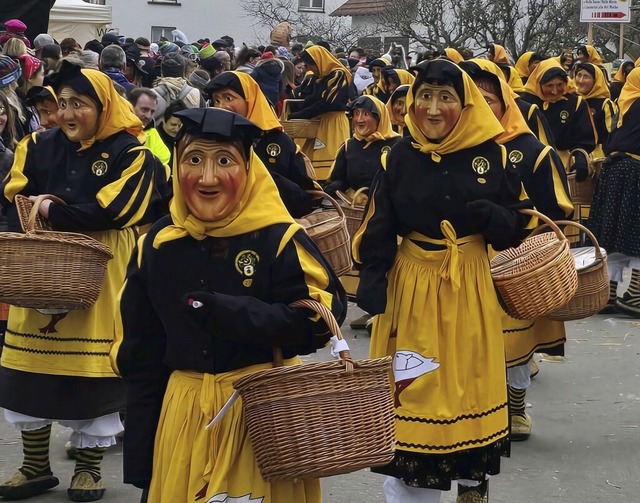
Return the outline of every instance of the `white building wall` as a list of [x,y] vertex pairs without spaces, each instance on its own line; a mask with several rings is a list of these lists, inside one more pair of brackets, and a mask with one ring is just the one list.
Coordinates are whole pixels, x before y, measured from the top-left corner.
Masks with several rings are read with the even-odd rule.
[[[240,46],[243,42],[250,46],[269,43],[270,28],[263,26],[252,26],[256,20],[247,16],[242,9],[239,0],[178,0],[179,5],[155,3],[144,0],[105,0],[106,5],[112,6],[112,25],[120,34],[135,38],[140,36],[151,38],[151,26],[174,27],[182,31],[191,42],[205,37],[214,40],[228,34],[234,39],[236,46]],[[326,16],[346,0],[325,0],[325,12],[313,15]]]

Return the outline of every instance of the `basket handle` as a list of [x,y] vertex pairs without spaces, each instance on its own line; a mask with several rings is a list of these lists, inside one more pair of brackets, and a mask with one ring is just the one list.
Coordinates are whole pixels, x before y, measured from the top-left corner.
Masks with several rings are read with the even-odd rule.
[[[340,219],[340,220],[344,220],[345,216],[342,208],[340,204],[334,199],[326,193],[322,191],[316,190],[309,190],[306,191],[309,195],[316,196],[320,198],[325,198],[330,201],[336,210]],[[320,222],[322,223],[312,225],[308,228],[312,228],[318,225],[320,225],[327,222]]]
[[364,192],[368,190],[368,187],[362,187],[354,191],[353,198],[350,202],[348,197],[341,191],[337,189],[336,194],[339,198],[353,209],[355,209],[357,196]]
[[[289,307],[295,308],[298,307],[306,308],[317,313],[324,320],[328,327],[331,334],[335,336],[340,340],[344,339],[340,328],[332,312],[324,305],[312,299],[300,299],[289,304]],[[349,350],[345,350],[339,352],[341,360],[345,363],[345,369],[347,373],[352,373],[354,369],[353,361]],[[283,358],[281,348],[277,347],[273,349],[274,357],[274,366],[282,366]]]
[[544,228],[545,226],[549,226],[557,236],[559,240],[566,240],[567,238],[557,224],[552,220],[550,218],[534,209],[523,209],[519,211],[520,213],[536,217],[543,221],[546,225],[539,226],[533,231],[532,235],[538,233],[540,229]]
[[574,221],[564,220],[559,220],[554,223],[561,225],[567,225],[576,227],[582,231],[586,233],[593,243],[595,248],[596,258],[599,260],[604,260],[604,256],[602,254],[601,249],[597,240],[594,234],[585,226],[579,223]]
[[66,204],[63,200],[56,196],[49,194],[42,194],[37,196],[30,211],[28,219],[26,232],[29,233],[34,232],[36,216],[38,215],[40,206],[44,200],[50,200],[55,203],[64,205]]
[[[589,177],[592,178],[596,177],[597,173],[597,170],[594,164],[594,160],[592,156],[585,150],[580,148],[576,148],[571,151],[571,154],[575,156],[575,153],[579,153],[579,154],[584,156],[586,160],[587,164]],[[574,163],[569,167],[568,173],[574,173]]]

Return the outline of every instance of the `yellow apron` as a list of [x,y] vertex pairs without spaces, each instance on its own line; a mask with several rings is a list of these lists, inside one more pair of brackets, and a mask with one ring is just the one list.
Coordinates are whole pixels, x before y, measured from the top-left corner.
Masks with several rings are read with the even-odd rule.
[[[397,449],[428,454],[448,453],[491,444],[508,434],[508,418],[504,350],[501,326],[501,311],[490,274],[486,248],[483,238],[477,234],[458,239],[449,221],[443,221],[441,226],[445,239],[437,240],[413,233],[403,239],[388,277],[387,309],[374,320],[370,357],[393,356],[393,380],[395,384]],[[420,241],[447,248],[437,251],[425,251],[413,241]]]
[[[234,371],[215,375],[186,371],[174,371],[170,378],[165,395],[155,440],[153,473],[148,501],[156,503],[193,503],[239,501],[262,503],[322,503],[319,479],[311,479],[270,483],[264,481],[260,474],[244,422],[241,400],[237,400],[221,420],[206,431],[205,426],[213,419],[233,393],[232,383],[243,376],[272,366],[267,364],[252,366]],[[298,364],[300,359],[285,360],[285,365]]]
[[[328,179],[332,166],[339,148],[350,136],[350,131],[349,122],[344,111],[338,112],[328,112],[319,116],[320,121],[313,152],[311,159],[313,165],[316,172],[316,179],[321,181]],[[305,139],[297,139],[296,144],[302,148]]]

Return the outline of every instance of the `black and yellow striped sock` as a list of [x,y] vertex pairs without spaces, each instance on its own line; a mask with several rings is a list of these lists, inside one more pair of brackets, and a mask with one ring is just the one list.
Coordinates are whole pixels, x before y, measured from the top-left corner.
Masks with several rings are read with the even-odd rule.
[[47,425],[46,427],[36,430],[21,432],[22,438],[24,459],[20,471],[29,479],[45,475],[51,475],[51,471],[49,457],[49,447],[51,432],[51,425]]
[[519,389],[509,386],[508,387],[509,409],[510,415],[515,416],[526,417],[525,410],[525,403],[526,389]]
[[80,472],[87,472],[91,474],[96,482],[101,478],[101,464],[106,448],[98,447],[92,448],[78,449],[76,453],[76,463],[74,472],[74,476]]

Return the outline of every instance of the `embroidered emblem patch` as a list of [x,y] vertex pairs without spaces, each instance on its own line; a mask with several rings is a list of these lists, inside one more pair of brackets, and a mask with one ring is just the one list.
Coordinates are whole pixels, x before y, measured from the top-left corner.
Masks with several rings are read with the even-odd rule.
[[243,250],[236,256],[235,263],[236,268],[239,273],[246,277],[250,277],[254,275],[257,264],[259,261],[259,255],[255,251],[251,250]]
[[93,163],[91,167],[92,172],[97,176],[101,176],[105,175],[108,169],[108,167],[107,163],[103,160],[98,160]]
[[564,123],[565,123],[569,116],[569,112],[565,110],[563,110],[560,114],[561,122]]
[[281,146],[276,143],[272,143],[267,146],[266,151],[267,152],[269,156],[274,157],[278,156],[281,152]]
[[518,150],[514,150],[510,152],[508,157],[511,162],[515,164],[520,163],[523,159],[523,153]]
[[388,154],[390,152],[391,148],[390,146],[383,146],[381,150],[381,154]]
[[486,158],[482,157],[475,157],[472,162],[472,167],[475,173],[479,175],[483,175],[487,173],[490,169],[490,163]]

